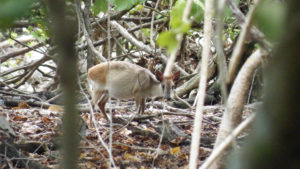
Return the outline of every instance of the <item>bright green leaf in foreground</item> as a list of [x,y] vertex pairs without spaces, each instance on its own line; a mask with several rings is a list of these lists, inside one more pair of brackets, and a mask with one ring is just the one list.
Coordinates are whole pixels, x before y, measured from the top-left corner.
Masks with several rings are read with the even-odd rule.
[[168,32],[162,32],[159,36],[157,40],[157,42],[159,46],[167,48],[168,52],[170,52],[176,49],[177,47],[178,49],[179,43],[176,38],[176,33],[174,33],[170,31]]
[[93,6],[92,7],[93,14],[96,15],[100,13],[101,12],[105,12],[107,11],[108,1],[106,0],[96,0]]
[[32,5],[35,1],[33,0],[1,0],[0,3],[0,26],[3,27],[7,27],[16,19],[23,16],[28,12]]
[[135,5],[140,4],[138,3],[142,3],[146,0],[111,0],[111,1],[114,5],[116,10],[118,11],[128,9]]
[[195,22],[200,23],[202,20],[203,22],[204,16],[204,0],[196,0],[194,1],[193,2],[193,3],[190,15],[194,18]]
[[179,26],[183,24],[182,18],[184,9],[186,5],[186,2],[183,0],[178,0],[173,8],[171,12],[171,16],[170,23],[171,28],[176,28],[181,27]]
[[260,3],[256,12],[255,22],[258,26],[264,33],[269,40],[274,41],[278,40],[279,36],[282,34],[284,23],[284,14],[286,9],[285,8],[284,3],[277,2],[269,0],[267,0]]

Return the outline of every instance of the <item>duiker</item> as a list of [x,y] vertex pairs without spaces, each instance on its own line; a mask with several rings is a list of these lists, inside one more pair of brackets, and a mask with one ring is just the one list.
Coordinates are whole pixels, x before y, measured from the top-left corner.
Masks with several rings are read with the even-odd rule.
[[[105,105],[109,98],[110,97],[118,99],[127,99],[134,98],[139,114],[144,113],[145,106],[145,102],[146,98],[150,97],[165,96],[166,98],[170,98],[171,91],[174,85],[173,80],[179,78],[179,72],[174,74],[175,75],[164,80],[161,72],[157,73],[158,81],[154,75],[149,70],[134,64],[128,62],[122,61],[112,61],[99,64],[92,67],[88,70],[88,74],[89,82],[91,90],[92,100],[93,105],[98,104],[100,110],[108,121],[108,117],[105,111]],[[163,82],[164,84],[160,83]]]

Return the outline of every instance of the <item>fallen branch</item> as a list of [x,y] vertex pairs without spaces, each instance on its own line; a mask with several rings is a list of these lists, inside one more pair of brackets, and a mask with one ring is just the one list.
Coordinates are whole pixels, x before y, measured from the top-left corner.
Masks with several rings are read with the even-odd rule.
[[223,142],[215,149],[202,165],[199,169],[205,169],[209,168],[212,163],[228,148],[236,137],[243,131],[247,128],[249,127],[249,126],[252,122],[254,120],[255,114],[252,114],[252,115],[242,122],[239,126],[235,128],[231,134],[227,136]]
[[2,63],[6,61],[11,58],[21,55],[22,55],[33,50],[38,48],[44,45],[44,43],[39,43],[35,45],[34,45],[29,48],[30,47],[26,47],[19,49],[16,50],[1,56],[0,57],[0,63]]

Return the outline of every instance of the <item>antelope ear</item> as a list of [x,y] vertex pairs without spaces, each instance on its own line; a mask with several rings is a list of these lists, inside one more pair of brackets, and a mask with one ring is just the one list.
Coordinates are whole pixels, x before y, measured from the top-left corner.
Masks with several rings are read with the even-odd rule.
[[156,71],[156,76],[157,80],[162,81],[163,79],[163,73],[159,71]]
[[177,71],[177,72],[173,74],[173,81],[177,81],[179,79],[180,75],[180,71]]

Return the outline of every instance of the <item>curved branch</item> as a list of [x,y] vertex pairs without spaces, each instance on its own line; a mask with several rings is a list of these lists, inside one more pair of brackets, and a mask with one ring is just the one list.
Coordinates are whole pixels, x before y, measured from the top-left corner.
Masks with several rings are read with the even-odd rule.
[[[273,45],[267,40],[265,38],[264,34],[258,29],[254,26],[252,26],[251,31],[251,38],[261,45],[268,51],[270,51],[271,50]],[[244,15],[236,5],[234,1],[232,0],[226,0],[227,5],[228,5],[231,10],[233,14],[236,18],[239,25],[242,27],[242,26],[245,21],[245,17]]]
[[18,49],[16,50],[1,56],[0,57],[0,63],[2,63],[6,61],[11,58],[15,57],[19,55],[22,55],[26,53],[36,49],[44,45],[43,43],[39,43],[35,45],[34,45],[31,47],[27,47],[20,49]]
[[[253,53],[247,60],[241,69],[233,84],[232,89],[229,95],[225,111],[223,115],[222,120],[213,151],[215,151],[228,135],[232,132],[233,128],[240,124],[240,123],[242,119],[242,111],[245,104],[249,87],[251,84],[252,76],[255,70],[260,64],[265,56],[265,52],[260,49],[259,49]],[[218,168],[217,166],[221,165],[222,164],[218,163],[222,161],[220,160],[213,163],[214,167]]]
[[242,29],[233,52],[229,65],[229,68],[227,76],[227,82],[228,84],[232,83],[235,77],[237,70],[237,68],[240,63],[241,58],[244,50],[244,44],[250,32],[252,26],[252,22],[254,17],[255,10],[260,0],[256,0],[258,1],[253,5],[252,5],[243,25],[242,24]]

